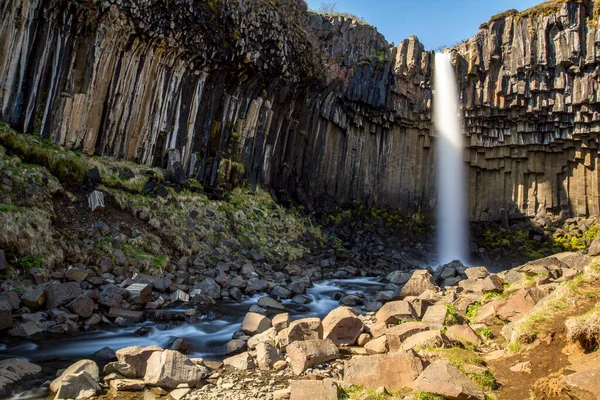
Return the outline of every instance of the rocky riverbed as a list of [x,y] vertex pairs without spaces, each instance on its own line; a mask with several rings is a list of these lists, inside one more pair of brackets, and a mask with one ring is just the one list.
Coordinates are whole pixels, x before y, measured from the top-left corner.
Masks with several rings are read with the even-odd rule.
[[[588,399],[598,395],[594,377],[598,372],[600,273],[600,240],[596,240],[587,254],[565,253],[531,262],[498,274],[490,274],[485,267],[465,267],[457,261],[438,269],[390,273],[383,282],[370,287],[377,301],[364,304],[340,304],[333,300],[327,304],[335,306],[322,318],[289,310],[273,296],[260,297],[249,309],[225,346],[229,354],[220,357],[197,357],[189,340],[179,338],[168,346],[142,345],[103,349],[70,365],[45,384],[57,399],[102,397],[113,398],[225,399],[336,399],[340,398],[453,399],[519,398],[530,391],[555,398]],[[1,361],[2,391],[6,394],[17,385],[42,374],[42,367],[17,358]],[[553,348],[555,355],[565,351],[569,356],[541,369],[542,354]],[[523,376],[535,378],[528,387],[514,386]],[[361,297],[348,293],[338,302],[345,303],[350,296]]]

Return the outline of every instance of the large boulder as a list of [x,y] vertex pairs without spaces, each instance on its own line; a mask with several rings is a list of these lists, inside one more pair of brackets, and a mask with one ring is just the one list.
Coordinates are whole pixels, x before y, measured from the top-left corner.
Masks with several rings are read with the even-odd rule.
[[323,329],[323,338],[330,339],[338,346],[344,345],[348,346],[354,344],[359,336],[365,328],[363,322],[357,317],[355,312],[351,308],[345,307],[338,307],[330,312],[322,321]]
[[93,397],[101,391],[101,387],[91,374],[86,371],[81,371],[76,373],[63,376],[57,388],[54,400],[81,399],[87,399]]
[[375,389],[382,386],[388,389],[397,390],[410,386],[413,382],[422,372],[424,368],[424,364],[414,351],[410,350],[405,352],[395,352],[382,355],[360,356],[356,356],[344,362],[344,383],[348,385],[359,385],[369,389]]
[[216,281],[211,278],[205,278],[203,281],[195,285],[195,289],[200,289],[201,293],[215,300],[221,298],[221,287]]
[[424,323],[420,322],[409,322],[402,324],[389,328],[385,331],[385,335],[387,338],[388,347],[390,352],[399,350],[403,342],[408,338],[416,334],[430,329],[428,325]]
[[241,331],[248,335],[254,335],[262,333],[266,331],[272,327],[271,321],[266,317],[260,314],[252,312],[248,312],[245,316],[240,328]]
[[478,334],[468,325],[455,325],[447,328],[445,335],[451,340],[461,342],[467,344],[473,344],[477,346],[481,345],[482,341]]
[[417,333],[407,338],[403,343],[401,347],[401,350],[405,351],[413,349],[415,350],[417,349],[429,347],[434,348],[447,347],[450,342],[446,336],[439,330],[431,330]]
[[264,370],[270,370],[276,362],[283,360],[283,357],[279,351],[272,343],[266,342],[261,342],[256,347],[256,359],[259,369]]
[[290,362],[293,372],[298,376],[308,368],[321,363],[339,358],[339,352],[336,345],[329,339],[317,339],[319,340],[296,341],[287,346],[287,353],[290,358]]
[[437,304],[428,307],[423,315],[422,322],[428,324],[432,328],[436,329],[440,329],[444,327],[447,315],[447,308],[446,304]]
[[485,393],[459,370],[446,361],[438,360],[429,365],[412,384],[412,389],[435,394],[450,400],[468,400],[485,399]]
[[[99,381],[99,367],[94,361],[90,360],[80,360],[66,368],[61,375],[51,382],[50,388],[54,393],[58,392],[62,384],[62,382],[66,377],[76,375],[82,372],[86,372],[89,376],[95,382]],[[79,378],[73,380],[73,382],[81,382],[85,383],[87,381],[83,378],[79,377]]]
[[66,308],[76,314],[84,318],[89,318],[93,313],[95,308],[95,304],[93,300],[86,295],[82,294],[67,304],[65,307]]
[[408,281],[401,290],[400,295],[403,298],[410,296],[418,296],[426,290],[430,290],[437,291],[439,288],[434,279],[432,275],[426,270],[416,270]]
[[258,344],[266,342],[268,343],[275,344],[277,333],[276,328],[271,328],[266,331],[262,333],[256,335],[250,338],[247,343],[248,348],[252,350],[256,348]]
[[323,327],[320,318],[305,318],[291,322],[289,327],[284,329],[277,333],[276,342],[278,347],[283,350],[290,344],[296,341],[314,340],[323,338]]
[[490,292],[500,292],[504,290],[503,283],[497,275],[491,275],[481,279],[470,279],[464,280],[459,282],[459,286],[465,291],[474,293],[483,294]]
[[14,358],[12,359],[7,359],[0,361],[0,397],[7,396],[11,392],[12,387],[24,380],[37,377],[42,371],[42,367],[24,360],[22,359]]
[[65,305],[75,299],[79,296],[83,294],[80,283],[76,282],[71,282],[67,283],[54,283],[47,285],[45,289],[47,305],[47,309],[52,309],[61,306]]
[[495,304],[496,315],[501,319],[505,321],[515,321],[521,318],[531,310],[545,295],[543,291],[537,288],[529,288],[527,289],[521,289],[511,294],[508,298],[501,300]]
[[600,368],[595,368],[579,372],[566,376],[563,381],[563,387],[569,398],[581,400],[600,400]]
[[21,301],[23,305],[29,308],[30,310],[35,311],[42,308],[46,300],[44,291],[36,289],[30,289],[25,291],[21,297]]
[[317,380],[292,380],[290,388],[291,391],[290,396],[290,400],[338,400],[338,387],[332,379],[326,379],[321,381]]
[[408,301],[403,300],[399,301],[394,301],[386,303],[376,314],[376,319],[378,323],[392,324],[396,324],[403,321],[414,321],[416,318],[415,312],[411,304]]
[[140,346],[131,346],[116,351],[116,356],[118,361],[130,365],[135,371],[135,377],[141,378],[145,376],[148,360],[153,353],[163,351],[162,347],[154,346],[148,346],[143,348]]
[[165,350],[161,352],[153,352],[148,361],[144,381],[147,385],[173,389],[184,382],[191,387],[198,387],[204,377],[208,375],[208,369],[202,366],[197,365],[184,355],[177,351],[171,350]]

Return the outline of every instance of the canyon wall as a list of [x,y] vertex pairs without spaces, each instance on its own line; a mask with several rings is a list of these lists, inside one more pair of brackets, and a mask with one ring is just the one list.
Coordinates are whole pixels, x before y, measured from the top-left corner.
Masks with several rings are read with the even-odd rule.
[[[292,196],[313,211],[329,210],[334,204],[360,204],[392,207],[407,212],[432,212],[436,203],[435,134],[431,124],[433,56],[413,36],[393,48],[373,27],[338,16],[322,16],[308,13],[302,0],[130,0],[78,3],[67,0],[0,0],[0,118],[16,128],[83,152],[121,157],[164,168],[170,158],[180,157],[186,174],[209,187],[230,187],[244,179],[273,189],[281,199]],[[582,215],[600,215],[596,141],[598,127],[598,78],[600,34],[592,5],[570,1],[557,9],[528,15],[509,13],[483,25],[475,37],[452,50],[461,88],[469,169],[469,211],[471,220],[498,219],[505,213],[513,217],[549,212]]]

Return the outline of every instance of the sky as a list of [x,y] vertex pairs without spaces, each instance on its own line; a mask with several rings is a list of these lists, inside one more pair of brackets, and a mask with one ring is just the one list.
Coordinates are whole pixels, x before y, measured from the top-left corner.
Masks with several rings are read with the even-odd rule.
[[542,0],[324,0],[306,0],[310,9],[318,9],[322,3],[335,3],[338,11],[351,13],[364,18],[366,22],[377,27],[378,31],[384,35],[388,42],[397,44],[412,35],[416,35],[425,46],[427,50],[435,50],[443,46],[450,46],[475,35],[481,23],[489,21],[491,16],[510,9],[516,9],[520,11],[542,2]]

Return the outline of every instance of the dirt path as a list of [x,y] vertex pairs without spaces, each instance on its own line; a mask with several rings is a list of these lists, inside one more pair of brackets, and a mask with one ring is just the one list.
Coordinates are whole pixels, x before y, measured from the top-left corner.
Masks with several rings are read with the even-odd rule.
[[[599,294],[592,296],[582,296],[576,304],[565,313],[558,314],[547,328],[544,335],[531,345],[526,345],[520,353],[493,361],[488,363],[500,386],[497,395],[497,400],[525,400],[529,399],[544,400],[566,400],[570,398],[562,393],[562,378],[572,372],[569,368],[571,363],[563,349],[569,344],[566,337],[565,320],[573,316],[583,314],[592,308],[600,298]],[[532,373],[522,372],[514,372],[509,369],[520,362],[531,362],[530,368]]]

